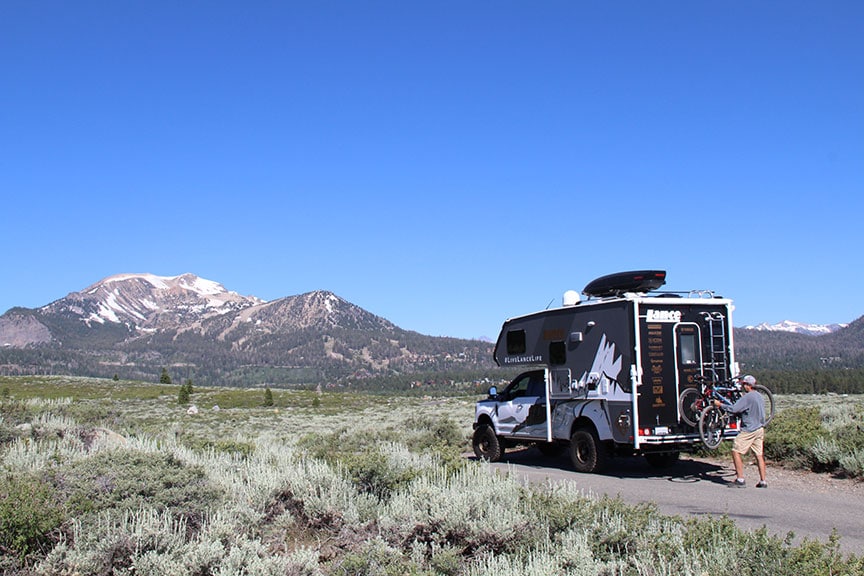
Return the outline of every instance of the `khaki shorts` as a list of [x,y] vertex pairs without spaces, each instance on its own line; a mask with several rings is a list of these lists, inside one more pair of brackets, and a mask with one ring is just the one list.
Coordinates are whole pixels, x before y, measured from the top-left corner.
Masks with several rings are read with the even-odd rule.
[[764,428],[760,428],[752,432],[741,431],[733,442],[732,451],[743,455],[752,450],[756,456],[762,456],[763,452]]

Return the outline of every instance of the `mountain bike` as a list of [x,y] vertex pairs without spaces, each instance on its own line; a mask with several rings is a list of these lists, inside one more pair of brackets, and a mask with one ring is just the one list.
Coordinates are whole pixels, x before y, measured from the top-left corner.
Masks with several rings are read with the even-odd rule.
[[[723,439],[726,430],[737,417],[714,405],[714,400],[720,400],[722,404],[733,405],[743,394],[743,388],[738,377],[723,381],[715,381],[698,374],[694,379],[699,387],[686,388],[679,396],[679,412],[683,421],[690,426],[698,429],[703,444],[710,449],[715,449]],[[775,412],[773,393],[765,385],[757,384],[751,387],[762,395],[765,407],[765,426],[772,420]]]

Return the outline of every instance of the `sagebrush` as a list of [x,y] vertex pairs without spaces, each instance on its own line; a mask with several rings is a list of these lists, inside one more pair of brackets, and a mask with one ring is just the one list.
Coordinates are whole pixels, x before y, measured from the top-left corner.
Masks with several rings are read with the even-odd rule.
[[[729,519],[664,517],[652,505],[628,506],[618,499],[588,497],[571,483],[527,485],[462,456],[469,436],[473,398],[391,398],[275,391],[272,406],[262,406],[261,391],[195,390],[196,415],[176,403],[176,389],[141,386],[138,394],[113,388],[123,399],[106,399],[96,380],[78,387],[65,381],[53,384],[71,393],[63,399],[43,379],[38,383],[55,399],[24,399],[16,393],[27,385],[16,380],[0,403],[0,438],[3,462],[0,472],[0,572],[7,574],[125,574],[413,575],[636,574],[654,575],[851,574],[864,572],[864,560],[840,554],[837,539],[794,545],[761,531],[741,531]],[[859,417],[841,412],[801,413],[814,426],[813,438],[837,439],[839,449],[857,445],[849,426]]]

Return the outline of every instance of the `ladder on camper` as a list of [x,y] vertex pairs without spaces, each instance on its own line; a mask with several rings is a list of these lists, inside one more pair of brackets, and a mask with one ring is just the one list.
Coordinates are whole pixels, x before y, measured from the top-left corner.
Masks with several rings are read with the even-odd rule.
[[707,361],[703,362],[703,371],[711,374],[716,381],[720,381],[728,379],[729,375],[728,370],[728,350],[725,321],[724,316],[718,312],[702,312],[705,319],[705,324],[708,330],[709,350]]

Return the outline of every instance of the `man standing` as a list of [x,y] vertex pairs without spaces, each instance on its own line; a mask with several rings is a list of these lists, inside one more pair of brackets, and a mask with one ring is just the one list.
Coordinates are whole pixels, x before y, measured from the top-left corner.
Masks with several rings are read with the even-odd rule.
[[756,484],[756,488],[767,488],[766,475],[766,467],[763,454],[765,412],[764,401],[760,393],[752,388],[758,381],[751,375],[745,375],[740,379],[745,393],[738,401],[731,405],[722,403],[718,400],[714,401],[715,406],[732,414],[741,415],[741,429],[733,443],[732,452],[736,478],[732,486],[739,487],[745,487],[746,483],[743,477],[743,455],[752,450],[756,458],[760,477],[760,481]]

